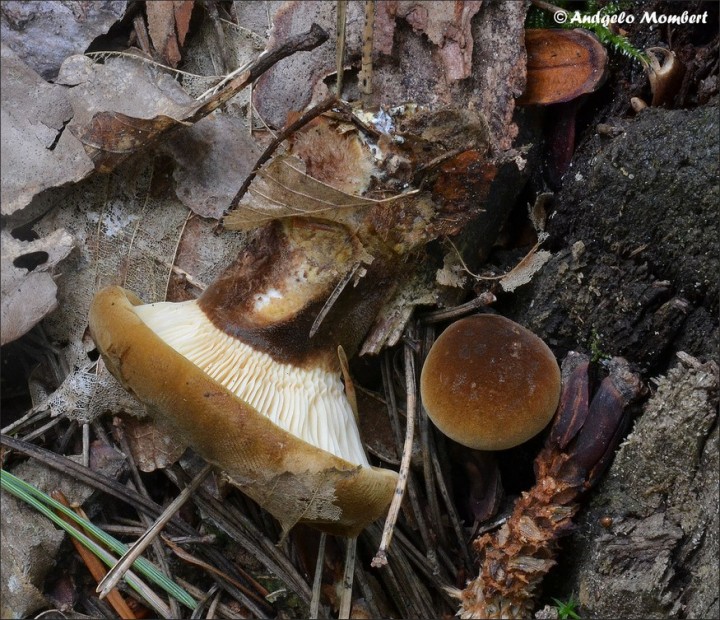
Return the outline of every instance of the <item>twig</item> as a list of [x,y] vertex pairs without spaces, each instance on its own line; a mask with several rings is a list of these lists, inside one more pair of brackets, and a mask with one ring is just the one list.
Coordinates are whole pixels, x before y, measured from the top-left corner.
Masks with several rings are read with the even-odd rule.
[[[144,485],[121,421],[120,418],[114,418],[113,423],[115,434],[120,444],[120,448],[126,456],[134,483],[137,490],[146,498],[150,499],[150,495]],[[156,537],[153,541],[153,546],[157,560],[163,573],[169,578],[173,578],[171,574],[167,560],[162,545]],[[172,596],[169,600],[171,611],[175,617],[179,617],[180,613],[180,609],[177,601]],[[139,513],[140,518],[145,526],[145,530],[153,524],[151,520],[145,513]]]
[[[432,519],[435,532],[442,546],[447,546],[447,538],[441,517],[430,452],[430,432],[428,416],[421,404],[418,414],[418,424],[420,432],[423,461],[423,470],[426,495],[429,506],[429,514]],[[433,339],[433,333],[432,329],[426,329],[423,340],[422,353],[424,357],[430,349]],[[429,559],[437,564],[437,556],[433,547],[427,550]]]
[[45,432],[49,430],[55,426],[63,419],[62,416],[58,416],[42,426],[29,433],[25,436],[25,440],[29,442],[44,434]]
[[[227,582],[239,591],[240,596],[236,597],[256,618],[265,617],[272,609],[259,593],[253,591],[236,579],[197,557],[186,551],[166,537],[162,536],[164,541],[179,558],[189,563],[199,567]],[[263,596],[267,595],[267,591],[255,582],[255,584],[263,590]]]
[[279,47],[274,50],[263,54],[254,61],[239,75],[230,80],[219,94],[213,95],[191,115],[182,121],[193,124],[203,118],[222,105],[250,83],[256,80],[265,72],[279,61],[299,51],[310,51],[325,42],[328,38],[328,34],[318,25],[313,23],[309,31],[292,37]]
[[167,508],[154,524],[122,557],[98,585],[97,590],[102,600],[110,590],[115,587],[124,574],[169,521],[200,485],[212,469],[212,465],[207,464],[201,471]]
[[360,76],[360,86],[364,103],[369,104],[373,93],[373,57],[372,59],[375,12],[375,4],[374,0],[365,0],[362,56]]
[[82,463],[84,467],[89,467],[90,459],[90,426],[86,421],[82,426]]
[[337,284],[332,292],[317,315],[311,327],[309,334],[309,338],[313,338],[319,329],[323,321],[347,285],[356,274],[362,263],[357,261],[354,266],[349,270],[346,273]]
[[314,619],[319,618],[319,610],[321,591],[323,567],[324,568],[325,550],[327,535],[325,532],[321,532],[317,555],[315,571],[312,590],[312,596],[309,611],[309,618]]
[[[69,475],[81,482],[112,496],[155,518],[162,514],[163,510],[161,506],[115,480],[89,469],[66,457],[30,443],[0,434],[0,445],[27,455],[62,473]],[[294,571],[294,566],[285,567],[282,563],[283,557],[277,563],[269,557],[277,552],[270,541],[265,546],[267,554],[249,538],[246,532],[232,524],[228,524],[226,515],[217,513],[213,508],[221,504],[201,491],[201,497],[207,497],[216,503],[212,505],[203,502],[200,497],[195,500],[199,507],[213,519],[236,541],[247,549],[272,572],[282,577],[287,577],[285,570]],[[221,552],[212,547],[203,548],[204,555],[218,567],[222,567],[226,573],[230,574],[238,568],[230,563]],[[201,534],[176,515],[168,525],[168,529],[180,535],[199,537]],[[286,581],[295,584],[299,595],[302,599],[302,579],[295,573],[296,579],[287,578]],[[177,478],[165,469],[166,474],[175,484],[179,484]],[[263,540],[263,535],[257,531],[252,531],[253,536]],[[307,602],[311,598],[308,593]]]
[[344,62],[346,38],[346,28],[347,0],[337,0],[337,17],[336,40],[336,88],[335,93],[338,98],[342,98],[342,91],[344,72]]
[[350,618],[352,603],[352,597],[354,573],[356,559],[357,541],[356,537],[346,538],[346,554],[341,593],[338,616],[339,620],[346,620]]
[[[403,443],[397,406],[391,371],[391,353],[387,351],[383,361],[382,369],[383,385],[386,397],[388,411],[396,441],[396,448],[402,459],[403,453]],[[432,548],[429,535],[421,509],[413,473],[409,470],[407,481],[407,490],[410,501],[410,510],[406,505],[403,509],[409,522],[417,526],[427,550]]]
[[496,300],[495,294],[488,292],[483,292],[477,297],[461,305],[446,309],[433,311],[421,314],[419,318],[421,325],[428,325],[445,321],[461,317],[472,312],[477,309],[493,304]]
[[[209,598],[208,593],[204,592],[196,586],[181,578],[177,578],[177,583],[183,587],[187,592],[197,600],[205,598]],[[225,618],[229,618],[235,620],[243,620],[247,617],[241,614],[222,603],[217,604],[217,610],[221,612]]]
[[457,545],[461,552],[464,561],[465,567],[468,571],[473,570],[473,563],[467,548],[467,536],[464,531],[453,502],[452,501],[446,484],[443,476],[433,438],[430,436],[430,456],[435,472],[439,490],[445,504],[449,520],[456,535],[457,539]]
[[[106,574],[105,568],[96,556],[75,538],[71,538],[76,550],[84,562],[92,576],[99,583]],[[134,620],[136,616],[132,611],[118,590],[115,588],[108,593],[108,601],[122,619]],[[56,490],[51,493],[51,497],[65,506],[69,508],[70,504],[64,495],[61,490]],[[63,520],[74,527],[76,527],[75,523],[68,517],[64,515],[58,510],[57,513]],[[83,511],[76,508],[75,510],[82,518],[87,518]]]
[[[288,585],[304,603],[309,604],[311,597],[311,591],[308,585],[300,575],[296,568],[260,530],[244,515],[239,512],[228,502],[220,502],[214,498],[204,489],[200,488],[199,493],[195,496],[194,501],[198,508],[217,524],[219,528],[249,552],[271,572]],[[167,469],[163,471],[175,484],[179,484],[179,476],[185,477],[183,473]]]
[[404,495],[407,482],[411,459],[414,430],[416,402],[415,373],[414,355],[411,347],[405,345],[404,350],[406,382],[407,387],[406,422],[406,434],[398,481],[385,524],[379,548],[371,563],[372,567],[381,567],[387,565],[387,550],[391,542],[393,533]]

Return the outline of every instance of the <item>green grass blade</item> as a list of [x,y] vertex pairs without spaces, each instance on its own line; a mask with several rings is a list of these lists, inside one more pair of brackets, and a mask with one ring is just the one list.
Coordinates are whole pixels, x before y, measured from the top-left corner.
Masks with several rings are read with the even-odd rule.
[[[127,546],[46,494],[6,471],[0,469],[0,488],[4,489],[35,508],[97,555],[107,566],[112,566],[117,560],[101,547],[82,532],[70,525],[57,515],[51,508],[60,512],[91,533],[114,552],[121,556],[128,550]],[[196,609],[196,601],[180,586],[168,578],[150,562],[144,558],[138,558],[133,566],[138,572],[190,609]],[[144,599],[144,594],[139,592]],[[132,584],[129,578],[128,582]]]

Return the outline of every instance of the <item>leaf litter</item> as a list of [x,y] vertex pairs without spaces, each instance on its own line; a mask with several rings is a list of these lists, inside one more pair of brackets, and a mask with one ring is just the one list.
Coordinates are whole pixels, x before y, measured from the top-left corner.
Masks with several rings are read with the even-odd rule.
[[[71,131],[63,131],[60,140],[78,138],[95,162],[95,170],[113,173],[100,176],[84,169],[76,180],[58,194],[62,200],[32,226],[40,236],[66,229],[78,247],[68,258],[60,282],[59,307],[43,321],[52,341],[67,343],[61,354],[71,374],[51,397],[53,414],[73,415],[83,425],[106,411],[120,412],[134,409],[113,379],[89,358],[84,342],[87,306],[95,290],[109,283],[121,283],[147,301],[165,300],[168,290],[181,299],[196,293],[182,272],[205,283],[237,254],[245,235],[213,235],[213,228],[253,166],[258,150],[245,121],[221,112],[200,121],[202,114],[219,106],[222,95],[203,108],[173,80],[148,64],[125,58],[107,58],[102,66],[78,57],[69,59],[57,82],[66,85],[72,107]],[[426,241],[462,225],[458,222],[433,225],[423,214],[429,203],[409,197],[387,209],[379,207],[388,192],[380,192],[380,199],[363,195],[372,182],[368,177],[360,186],[318,180],[323,175],[282,154],[260,172],[240,210],[232,212],[238,228],[253,228],[275,215],[325,217],[335,222],[363,222],[369,227],[399,223],[395,251],[420,248]],[[504,84],[502,88],[484,90],[484,97],[494,97],[493,102],[473,101],[485,106],[490,124],[492,148],[508,148],[515,130],[510,120],[512,105],[508,103],[520,88],[523,56],[519,51],[520,10],[495,8],[475,23],[489,29],[491,20],[506,17],[518,28],[510,31],[502,48],[510,53],[488,68],[502,69],[488,81]],[[444,63],[460,76],[467,72],[473,48],[458,49],[460,40],[470,35],[469,23],[481,3],[470,3],[452,35],[440,37],[442,18],[431,14],[423,19],[417,3],[402,3],[400,16],[415,29],[411,37],[404,29],[395,55],[412,59],[424,31],[437,48],[428,75]],[[432,575],[423,552],[399,535],[383,580],[402,612],[420,616],[437,611],[427,586],[412,576],[413,565]],[[434,304],[442,299],[435,283],[434,268],[399,274],[400,293],[388,301],[396,318],[374,334],[375,352],[399,340],[416,304]],[[154,189],[163,170],[154,154],[170,156],[175,195],[170,190],[158,194]],[[439,104],[455,95],[454,87],[437,81],[438,93],[410,91],[406,96]],[[393,83],[388,98],[397,97],[398,82],[389,77],[407,67],[382,67],[377,74],[380,83]],[[164,461],[162,450],[153,438],[134,458]],[[280,494],[328,495],[320,480],[314,489],[299,490],[279,483]],[[261,560],[292,583],[299,584],[289,566],[280,567],[278,558]],[[298,84],[298,77],[280,63],[272,79]],[[244,539],[230,523],[241,516],[235,508],[219,520],[220,526]],[[271,98],[265,85],[255,99],[266,121],[272,119],[261,108]],[[304,509],[325,511],[333,502],[329,495],[323,504],[309,503]],[[481,57],[492,46],[471,34]],[[277,3],[257,3],[260,13],[274,14]],[[280,41],[283,15],[277,14],[273,20]],[[360,583],[363,593],[372,597],[372,586]],[[328,73],[322,64],[314,73],[318,78]],[[286,120],[285,112],[275,117],[280,127]],[[235,3],[236,13],[246,9],[246,3]],[[369,539],[379,541],[379,532],[368,532]],[[426,257],[421,251],[416,257],[421,264]],[[396,219],[407,209],[408,219]],[[257,35],[247,37],[257,46]],[[64,180],[46,187],[66,185]],[[188,207],[201,217],[188,215]],[[295,591],[307,592],[301,584]]]

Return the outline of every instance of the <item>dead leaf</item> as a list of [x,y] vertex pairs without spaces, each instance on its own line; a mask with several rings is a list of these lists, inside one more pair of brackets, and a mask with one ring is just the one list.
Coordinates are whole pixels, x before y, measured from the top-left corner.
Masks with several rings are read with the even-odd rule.
[[71,119],[73,112],[67,92],[63,87],[49,84],[14,55],[4,44],[0,69],[2,86],[0,90],[2,131],[0,135],[1,152],[0,161],[2,182],[0,193],[3,215],[17,215],[30,203],[34,196],[45,189],[79,181],[92,171],[92,163],[79,143],[69,133],[64,131],[66,123]]
[[5,230],[0,233],[2,240],[2,279],[1,286],[2,292],[0,329],[1,333],[0,344],[5,344],[20,337],[57,307],[56,293],[57,289],[52,272],[57,263],[67,256],[75,245],[74,238],[65,230],[60,229],[55,231],[46,237],[29,242],[17,240]]
[[100,65],[86,57],[72,57],[63,64],[57,83],[74,87],[67,92],[73,108],[73,118],[69,125],[70,132],[79,140],[98,171],[107,173],[125,159],[156,140],[171,128],[185,124],[182,119],[191,115],[198,107],[196,100],[189,96],[171,76],[160,72],[139,59],[125,58],[110,58]]
[[512,292],[521,286],[530,282],[532,278],[548,261],[552,256],[551,252],[544,250],[538,250],[539,243],[509,272],[500,279],[500,285],[505,292]]
[[12,49],[21,60],[44,78],[50,80],[55,78],[63,61],[71,55],[83,53],[95,38],[108,32],[111,26],[122,18],[127,6],[126,0],[81,1],[67,0],[48,2],[33,2],[8,0],[0,3],[1,40]]
[[175,0],[169,1],[165,0],[161,2],[145,2],[149,34],[155,49],[160,55],[165,63],[173,67],[177,66],[181,58],[181,49],[188,31],[194,2],[193,0]]
[[372,156],[367,146],[362,141],[353,125],[332,123],[323,117],[319,117],[291,137],[292,143],[292,153],[304,161],[308,175],[338,190],[350,194],[361,195],[368,189],[374,169]]
[[517,102],[523,104],[538,104],[543,105],[566,102],[597,89],[604,81],[607,63],[607,52],[605,48],[593,34],[583,29],[566,30],[556,29],[528,29],[525,38],[528,56],[527,65],[527,84],[525,92]]
[[182,455],[186,449],[185,445],[180,445],[148,419],[140,419],[124,416],[122,422],[133,458],[141,471],[150,472],[168,467],[175,463]]
[[237,208],[227,215],[224,221],[226,228],[233,230],[247,230],[272,220],[297,216],[310,217],[339,222],[348,221],[348,212],[376,205],[377,201],[347,194],[315,179],[304,173],[304,163],[296,157],[288,156],[277,156],[267,167],[259,172]]
[[87,153],[93,161],[97,172],[104,173],[112,171],[116,166],[130,155],[153,143],[169,129],[185,123],[164,115],[158,115],[150,119],[137,118],[117,112],[100,112],[95,114],[87,125],[79,127],[70,126],[70,130],[84,146]]
[[173,174],[176,195],[185,205],[198,215],[219,220],[254,167],[261,152],[250,135],[245,121],[225,115],[214,114],[201,120],[194,125],[177,132],[161,145],[160,149],[174,159],[176,166]]

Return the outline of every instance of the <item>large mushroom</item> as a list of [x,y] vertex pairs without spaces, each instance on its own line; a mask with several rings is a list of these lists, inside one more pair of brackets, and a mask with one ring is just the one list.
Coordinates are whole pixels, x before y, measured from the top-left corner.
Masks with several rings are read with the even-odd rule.
[[456,321],[440,335],[430,350],[421,373],[421,394],[423,404],[429,416],[440,431],[459,443],[478,450],[500,450],[510,448],[526,441],[541,431],[549,422],[558,406],[561,386],[560,370],[553,354],[542,340],[524,327],[502,316],[487,314],[472,316]]
[[305,522],[330,533],[353,536],[384,513],[391,500],[397,480],[396,472],[369,466],[354,414],[342,386],[337,346],[356,347],[364,324],[353,312],[362,312],[362,303],[335,307],[312,339],[307,336],[319,311],[343,275],[343,265],[352,265],[354,242],[340,227],[296,222],[284,225],[276,223],[263,230],[248,249],[196,300],[147,304],[119,286],[100,290],[92,303],[89,320],[91,333],[109,371],[148,408],[149,413],[176,437],[226,473],[231,481],[276,517],[286,532],[297,522]]

